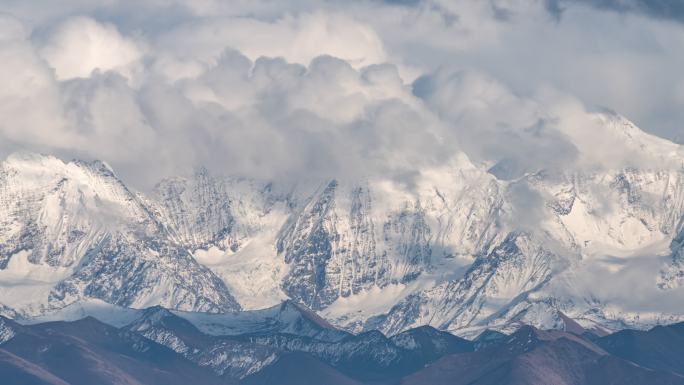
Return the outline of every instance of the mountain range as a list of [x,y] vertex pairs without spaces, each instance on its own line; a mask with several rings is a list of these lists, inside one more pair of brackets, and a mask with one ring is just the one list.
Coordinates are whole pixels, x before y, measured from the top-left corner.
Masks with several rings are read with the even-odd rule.
[[[187,383],[256,385],[281,384],[395,384],[399,385],[428,384],[684,384],[684,323],[657,327],[648,331],[624,330],[604,337],[576,326],[571,330],[543,331],[531,326],[523,326],[509,335],[488,329],[472,342],[425,325],[388,337],[377,331],[351,334],[333,327],[305,308],[289,300],[268,309],[228,314],[192,313],[168,310],[158,306],[137,310],[122,308],[112,326],[92,316],[66,321],[44,321],[22,324],[0,316],[0,374],[4,384],[183,384]],[[89,311],[105,315],[103,306]],[[73,311],[68,315],[78,317]]]
[[192,176],[162,179],[152,191],[142,193],[126,185],[104,161],[64,161],[49,155],[16,152],[0,164],[0,314],[19,320],[53,314],[73,304],[96,302],[137,309],[155,306],[191,312],[224,313],[267,308],[288,299],[310,309],[335,326],[354,333],[376,330],[391,335],[426,324],[471,339],[486,329],[510,331],[524,324],[543,329],[562,329],[569,320],[591,330],[610,332],[628,328],[642,329],[684,320],[684,313],[674,305],[684,299],[684,150],[678,145],[645,133],[624,118],[611,113],[596,113],[594,117],[611,146],[639,161],[637,167],[579,167],[572,171],[541,170],[517,175],[504,160],[492,165],[474,164],[462,153],[452,162],[400,181],[382,178],[274,181],[215,175],[200,168]]

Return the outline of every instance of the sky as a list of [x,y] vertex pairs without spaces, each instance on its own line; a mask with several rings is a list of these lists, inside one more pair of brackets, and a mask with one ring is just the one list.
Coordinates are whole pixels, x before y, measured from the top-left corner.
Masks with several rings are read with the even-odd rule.
[[527,0],[265,1],[175,0],[103,1],[81,0],[0,0],[0,157],[19,150],[49,153],[65,158],[99,159],[107,162],[126,180],[144,191],[165,176],[188,174],[199,165],[226,174],[272,179],[296,180],[306,177],[364,177],[376,175],[406,180],[423,169],[445,164],[464,152],[474,163],[489,167],[504,161],[513,166],[513,174],[549,169],[568,170],[578,167],[623,167],[635,161],[614,148],[611,154],[591,113],[608,110],[627,117],[643,130],[670,140],[684,143],[684,0]]

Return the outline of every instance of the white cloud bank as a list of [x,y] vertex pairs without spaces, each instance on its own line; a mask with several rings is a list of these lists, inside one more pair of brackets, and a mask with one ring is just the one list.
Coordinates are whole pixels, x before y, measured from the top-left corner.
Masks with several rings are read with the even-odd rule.
[[142,55],[141,49],[133,40],[123,37],[114,25],[99,23],[91,18],[83,17],[74,17],[61,24],[51,34],[48,41],[41,47],[39,53],[55,71],[56,78],[61,81],[79,77],[83,78],[88,77],[96,70],[103,72],[114,71],[130,76],[132,71],[130,67],[138,63]]
[[544,168],[566,169],[583,165],[618,167],[634,161],[617,147],[611,157],[584,137],[595,129],[585,110],[605,106],[635,119],[646,129],[671,137],[679,135],[684,81],[679,69],[684,62],[684,26],[638,14],[618,14],[568,2],[560,20],[549,13],[545,0],[505,1],[326,2],[318,3],[254,1],[244,2],[199,1],[87,2],[73,0],[59,2],[5,0],[0,5],[0,153],[23,149],[56,153],[66,157],[101,158],[111,163],[124,177],[142,189],[165,175],[185,173],[200,164],[228,173],[267,178],[380,175],[406,179],[422,169],[447,162],[463,150],[473,160],[491,166],[503,160],[513,167],[513,174]]

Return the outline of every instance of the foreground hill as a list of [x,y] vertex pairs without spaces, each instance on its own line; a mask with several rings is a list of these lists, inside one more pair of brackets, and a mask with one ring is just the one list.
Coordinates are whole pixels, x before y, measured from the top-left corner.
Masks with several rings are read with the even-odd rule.
[[[684,323],[642,331],[627,330],[601,337],[593,333],[575,328],[572,332],[555,330],[543,331],[531,326],[522,326],[510,335],[487,331],[473,342],[426,326],[388,337],[377,331],[353,335],[320,323],[307,311],[286,303],[271,312],[269,317],[224,318],[209,330],[207,319],[217,315],[174,312],[158,307],[137,311],[124,326],[115,327],[89,317],[73,321],[60,321],[23,325],[4,317],[0,318],[0,376],[6,385],[33,384],[226,384],[264,385],[271,384],[328,384],[332,385],[387,384],[522,384],[551,383],[561,385],[607,384],[684,384],[684,351],[681,343],[684,338]],[[254,331],[240,334],[216,334],[217,330],[237,330]],[[264,319],[272,320],[273,328],[263,328]]]

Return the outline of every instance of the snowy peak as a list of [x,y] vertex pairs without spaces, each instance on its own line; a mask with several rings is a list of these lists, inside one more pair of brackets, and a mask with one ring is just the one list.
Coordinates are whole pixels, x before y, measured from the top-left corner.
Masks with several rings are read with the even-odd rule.
[[684,160],[684,149],[682,146],[660,137],[646,133],[626,118],[616,113],[606,112],[596,114],[596,119],[606,127],[606,131],[617,138],[617,141],[623,143],[633,149],[643,153],[658,157],[664,160],[672,160],[681,165]]
[[6,266],[11,255],[22,250],[31,250],[29,259],[34,263],[44,263],[52,266],[69,267],[79,263],[84,247],[102,237],[104,232],[115,230],[125,232],[135,229],[150,234],[156,229],[154,221],[125,186],[101,163],[70,162],[66,163],[53,157],[23,154],[10,157],[0,168],[0,199],[3,203],[0,213],[0,237],[2,245],[0,257],[0,266]]
[[668,167],[680,168],[684,162],[684,150],[682,146],[665,139],[643,131],[625,117],[610,111],[591,113],[580,118],[560,124],[558,128],[578,152],[577,167],[586,170],[596,169],[613,170],[628,168],[657,169]]
[[28,315],[62,307],[85,298],[98,298],[114,304],[137,307],[159,304],[173,308],[210,311],[231,311],[239,308],[223,282],[209,270],[198,264],[186,250],[171,243],[159,222],[147,206],[118,179],[108,166],[100,162],[63,161],[49,156],[21,154],[9,157],[0,167],[0,270],[4,282],[12,283],[11,288],[0,293],[0,302],[13,307],[17,301],[21,311]]

